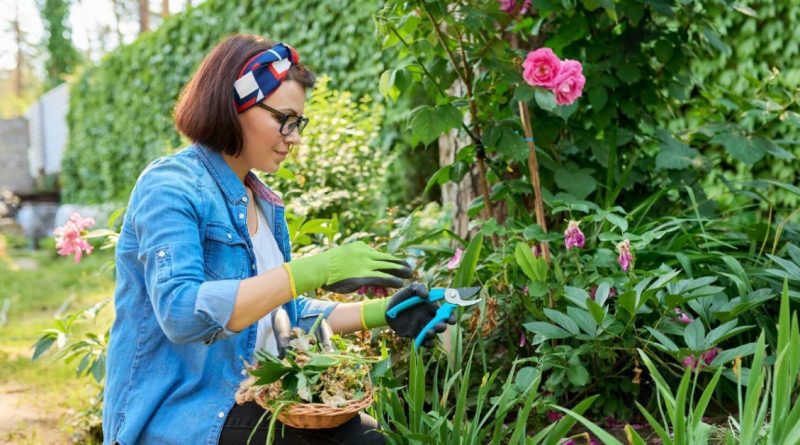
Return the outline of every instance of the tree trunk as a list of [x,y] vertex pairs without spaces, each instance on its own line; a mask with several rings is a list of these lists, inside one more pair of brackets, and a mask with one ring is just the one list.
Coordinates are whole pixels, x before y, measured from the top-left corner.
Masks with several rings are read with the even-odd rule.
[[23,48],[24,41],[19,19],[19,8],[17,2],[15,2],[15,17],[12,23],[12,25],[14,32],[17,51],[16,58],[15,83],[14,84],[15,92],[17,97],[21,97],[23,93],[23,71],[25,62]]
[[163,20],[170,16],[170,9],[169,0],[162,0],[161,16]]
[[148,0],[139,0],[139,16],[140,34],[142,34],[149,31],[149,4]]
[[[467,237],[469,221],[468,209],[471,202],[479,195],[478,183],[478,169],[477,164],[473,164],[470,170],[459,183],[449,182],[442,186],[442,204],[444,209],[453,215],[453,231],[462,237]],[[445,166],[453,163],[458,152],[464,147],[470,144],[471,140],[465,136],[458,137],[458,129],[453,129],[439,138],[439,166]],[[462,81],[456,80],[448,90],[450,96],[459,97],[465,95],[465,88]]]
[[115,18],[115,30],[118,40],[118,46],[122,46],[124,42],[123,39],[123,35],[121,29],[122,13],[121,9],[121,5],[119,4],[119,0],[112,0],[112,7]]

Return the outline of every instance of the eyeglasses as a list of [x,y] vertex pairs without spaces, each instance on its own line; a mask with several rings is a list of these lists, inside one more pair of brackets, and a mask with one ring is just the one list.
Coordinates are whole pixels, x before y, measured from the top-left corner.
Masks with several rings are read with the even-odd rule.
[[281,124],[280,131],[281,135],[286,136],[290,135],[296,128],[300,135],[310,120],[303,116],[291,115],[283,113],[260,102],[255,105],[266,110],[278,117]]

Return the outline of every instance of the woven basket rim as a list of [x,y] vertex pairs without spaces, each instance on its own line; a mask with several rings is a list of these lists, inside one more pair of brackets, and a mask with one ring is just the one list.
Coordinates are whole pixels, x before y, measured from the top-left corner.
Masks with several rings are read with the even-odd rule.
[[[349,400],[345,405],[338,407],[331,407],[323,403],[296,402],[292,402],[280,410],[279,416],[291,417],[295,415],[300,415],[307,416],[311,415],[316,416],[334,416],[359,411],[372,404],[374,388],[367,384],[365,390],[366,394],[361,400]],[[264,398],[265,389],[260,389],[254,393],[254,401],[264,409],[274,412],[276,408],[266,401]]]

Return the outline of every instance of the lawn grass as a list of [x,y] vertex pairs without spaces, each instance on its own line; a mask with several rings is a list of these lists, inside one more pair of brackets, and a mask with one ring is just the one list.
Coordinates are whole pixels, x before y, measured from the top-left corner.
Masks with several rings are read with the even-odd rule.
[[[53,358],[48,354],[36,361],[31,361],[32,349],[44,329],[52,327],[56,316],[66,315],[112,297],[114,288],[113,250],[96,250],[77,264],[70,258],[60,257],[49,251],[35,251],[10,249],[0,261],[0,312],[6,307],[5,316],[0,315],[0,321],[6,320],[0,328],[0,381],[5,389],[14,392],[12,398],[22,407],[33,409],[46,421],[44,425],[40,422],[22,423],[16,426],[14,431],[0,438],[0,442],[18,444],[51,442],[58,433],[58,443],[68,443],[70,432],[69,411],[84,409],[97,391],[90,378],[76,378],[75,371],[78,362],[67,363]],[[113,316],[113,308],[109,304],[98,316],[96,331],[103,331],[109,327]],[[48,428],[55,431],[42,431]]]

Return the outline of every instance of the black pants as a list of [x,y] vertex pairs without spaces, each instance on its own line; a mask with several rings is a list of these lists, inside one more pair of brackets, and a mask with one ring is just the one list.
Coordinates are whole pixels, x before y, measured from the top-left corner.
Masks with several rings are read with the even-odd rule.
[[[378,425],[374,418],[362,413],[360,413],[352,419],[339,427],[327,429],[297,429],[276,422],[273,445],[286,445],[290,444],[305,445],[382,445],[386,444],[384,436],[377,432]],[[264,413],[264,409],[254,402],[249,402],[242,405],[235,405],[227,417],[220,436],[219,445],[246,445],[248,438]],[[264,445],[266,441],[270,418],[269,413],[260,424],[250,443],[252,445]]]

